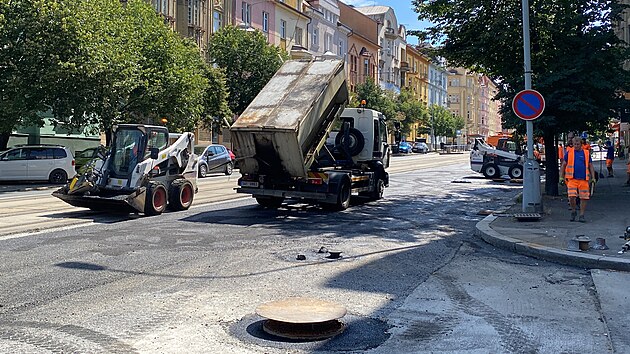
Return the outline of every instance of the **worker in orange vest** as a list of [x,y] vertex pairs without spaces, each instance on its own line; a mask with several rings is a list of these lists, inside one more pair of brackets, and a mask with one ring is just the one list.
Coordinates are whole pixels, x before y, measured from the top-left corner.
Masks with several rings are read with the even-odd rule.
[[580,137],[575,137],[573,141],[573,148],[569,150],[565,153],[564,160],[561,167],[560,174],[561,183],[566,181],[571,209],[571,217],[570,221],[575,221],[577,215],[576,206],[576,200],[579,196],[581,202],[578,222],[585,222],[585,213],[587,202],[590,198],[590,183],[595,183],[595,172],[589,150],[583,150],[582,142]]
[[562,143],[558,143],[558,158],[562,164],[562,161],[564,161],[565,150]]

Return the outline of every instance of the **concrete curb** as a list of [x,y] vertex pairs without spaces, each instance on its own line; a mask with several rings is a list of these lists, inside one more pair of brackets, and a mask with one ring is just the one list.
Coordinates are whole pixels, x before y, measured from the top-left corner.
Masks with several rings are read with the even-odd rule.
[[600,256],[558,249],[524,241],[500,234],[489,226],[498,216],[491,215],[476,223],[475,235],[479,236],[486,242],[499,248],[543,260],[578,267],[593,269],[608,269],[622,271],[630,271],[630,260],[613,258],[606,256]]

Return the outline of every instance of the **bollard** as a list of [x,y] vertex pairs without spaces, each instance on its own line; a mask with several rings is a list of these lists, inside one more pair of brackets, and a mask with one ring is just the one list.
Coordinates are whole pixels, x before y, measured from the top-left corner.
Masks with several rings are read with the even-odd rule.
[[603,238],[596,238],[595,244],[592,248],[595,250],[608,250],[609,248],[606,244],[606,240]]
[[571,239],[569,240],[568,241],[567,250],[570,251],[580,252],[579,241],[576,239]]

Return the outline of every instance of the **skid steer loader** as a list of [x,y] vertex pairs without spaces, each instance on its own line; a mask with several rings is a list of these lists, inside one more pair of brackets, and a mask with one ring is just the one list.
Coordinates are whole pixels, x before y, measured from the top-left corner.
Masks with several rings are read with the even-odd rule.
[[111,148],[103,153],[89,163],[65,186],[53,193],[54,196],[74,206],[109,212],[143,213],[147,215],[160,215],[167,207],[173,210],[185,210],[189,208],[197,191],[197,167],[198,159],[194,152],[194,135],[190,133],[181,134],[177,140],[169,145],[169,132],[165,127],[146,125],[122,124],[115,127]]

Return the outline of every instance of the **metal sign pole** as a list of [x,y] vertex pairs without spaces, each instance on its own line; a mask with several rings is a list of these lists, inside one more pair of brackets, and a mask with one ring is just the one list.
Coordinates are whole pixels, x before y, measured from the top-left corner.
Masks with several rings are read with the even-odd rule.
[[[526,120],[527,146],[527,158],[524,167],[523,194],[522,203],[522,211],[525,213],[531,213],[542,212],[542,207],[540,185],[540,172],[538,163],[534,158],[534,153],[533,120]],[[529,20],[529,0],[522,0],[523,26],[524,54],[524,67],[525,89],[531,89],[532,85],[531,80],[532,73],[531,68],[530,43]]]

